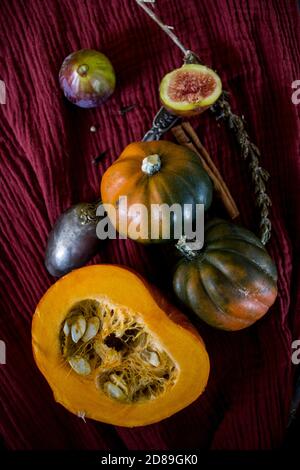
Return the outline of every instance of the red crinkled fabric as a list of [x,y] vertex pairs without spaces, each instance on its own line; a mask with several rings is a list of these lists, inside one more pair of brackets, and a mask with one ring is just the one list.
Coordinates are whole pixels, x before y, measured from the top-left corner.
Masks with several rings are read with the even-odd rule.
[[[171,24],[184,43],[198,54],[204,63],[218,70],[226,89],[230,92],[233,109],[244,115],[252,137],[262,151],[261,164],[272,174],[268,189],[272,199],[272,238],[267,247],[277,263],[279,275],[279,293],[277,301],[264,318],[249,329],[234,333],[217,331],[199,321],[197,325],[206,343],[211,359],[211,374],[205,394],[189,407],[163,422],[138,429],[117,428],[89,420],[85,423],[54,402],[51,390],[35,365],[31,349],[31,318],[39,299],[54,280],[44,269],[44,253],[48,233],[59,214],[75,202],[96,200],[101,175],[129,142],[140,139],[149,126],[159,106],[158,85],[164,74],[181,64],[182,56],[168,38],[136,5],[134,0],[2,0],[0,4],[0,78],[6,83],[7,103],[0,106],[1,184],[1,288],[0,339],[7,343],[7,365],[0,365],[0,430],[5,446],[10,449],[174,449],[194,447],[216,449],[267,449],[280,447],[287,422],[293,379],[290,343],[300,337],[299,284],[299,189],[300,185],[299,114],[300,106],[292,103],[292,81],[300,79],[299,16],[296,2],[283,0],[157,0],[156,10],[167,24]],[[96,48],[107,54],[116,69],[118,84],[114,96],[98,109],[82,110],[64,100],[58,84],[58,72],[65,55],[81,48]],[[193,124],[221,172],[239,206],[242,224],[257,233],[258,221],[249,173],[234,144],[223,126],[218,126],[209,112],[193,120]],[[171,273],[156,247],[147,248],[130,241],[108,241],[93,262],[120,263],[133,268],[170,294]],[[137,108],[121,116],[119,108],[137,103]],[[91,160],[105,149],[107,154],[96,167]],[[100,128],[93,134],[89,129],[93,124]]]

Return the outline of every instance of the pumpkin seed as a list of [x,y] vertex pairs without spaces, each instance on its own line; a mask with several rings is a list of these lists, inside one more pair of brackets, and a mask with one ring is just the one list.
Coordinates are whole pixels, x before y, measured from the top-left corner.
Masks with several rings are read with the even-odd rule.
[[142,359],[150,364],[154,367],[158,367],[160,364],[160,360],[158,355],[156,352],[147,350],[143,350],[141,353],[141,355]]
[[89,319],[86,329],[86,330],[82,338],[83,343],[84,342],[87,342],[94,338],[98,332],[99,330],[100,325],[100,321],[98,317],[96,316],[93,317]]
[[68,362],[72,368],[77,374],[82,375],[89,375],[91,372],[91,367],[89,363],[85,358],[79,356],[75,356],[70,358]]
[[127,393],[128,389],[126,383],[119,377],[115,374],[110,374],[109,378],[113,384],[119,387],[123,392]]
[[116,385],[110,382],[106,382],[104,385],[104,388],[107,394],[112,398],[120,400],[124,400],[126,397],[122,390]]
[[71,336],[74,343],[76,343],[81,339],[84,334],[86,330],[86,321],[84,317],[80,315],[72,325],[71,328]]
[[139,349],[141,349],[145,347],[148,339],[148,335],[146,333],[142,333],[138,335],[134,342],[135,347]]
[[70,332],[70,327],[68,323],[68,321],[67,321],[64,323],[63,332],[64,333],[66,337],[68,337]]

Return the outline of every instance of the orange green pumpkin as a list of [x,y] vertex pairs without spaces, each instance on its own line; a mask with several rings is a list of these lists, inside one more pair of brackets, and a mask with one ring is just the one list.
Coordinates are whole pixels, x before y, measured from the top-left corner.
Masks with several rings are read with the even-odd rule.
[[[192,209],[184,214],[185,223],[194,222],[196,214],[196,204],[203,204],[205,210],[209,208],[212,200],[212,184],[197,155],[186,147],[165,141],[157,141],[153,142],[139,142],[128,145],[117,160],[107,169],[102,178],[101,187],[101,198],[104,204],[109,204],[117,210],[117,219],[111,218],[111,222],[120,234],[133,238],[130,232],[124,233],[124,227],[130,227],[133,222],[135,226],[144,227],[134,239],[143,243],[156,243],[163,242],[176,238],[174,226],[178,221],[172,213],[170,219],[167,214],[157,210],[151,212],[152,205],[160,206],[164,204],[170,207],[174,204],[179,204],[183,215],[183,208],[185,204],[190,204]],[[127,210],[120,209],[119,198],[127,196]],[[143,213],[137,213],[134,209],[136,204],[143,205],[147,210]],[[154,226],[159,227],[157,236],[153,236],[150,229]]]
[[180,300],[185,304],[200,318],[212,326],[226,330],[239,330],[250,326],[264,315],[275,301],[277,294],[277,274],[276,267],[260,240],[252,233],[246,229],[219,219],[215,219],[207,223],[205,229],[205,243],[202,250],[188,258],[183,256],[176,269],[173,280],[174,291]]

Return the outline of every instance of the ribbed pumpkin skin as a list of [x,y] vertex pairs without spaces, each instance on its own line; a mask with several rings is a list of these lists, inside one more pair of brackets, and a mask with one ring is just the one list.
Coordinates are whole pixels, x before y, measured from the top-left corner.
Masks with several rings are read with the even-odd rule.
[[179,299],[189,307],[203,320],[214,327],[226,330],[240,330],[251,325],[265,314],[276,299],[277,293],[277,271],[275,265],[259,239],[249,231],[243,228],[219,219],[214,219],[205,226],[205,243],[203,249],[194,260],[182,259],[177,266],[173,281],[174,290]]
[[[210,179],[203,167],[198,156],[193,152],[185,147],[166,141],[157,141],[153,142],[139,142],[128,145],[118,159],[107,170],[102,177],[101,188],[102,203],[114,205],[118,211],[118,201],[120,196],[127,196],[128,210],[134,204],[142,204],[146,206],[149,215],[151,212],[151,204],[166,204],[170,206],[175,203],[180,204],[181,208],[185,204],[204,204],[205,210],[209,208],[212,200],[212,184]],[[157,153],[161,161],[161,169],[153,175],[146,175],[141,169],[143,158]],[[135,240],[144,243],[150,243],[165,242],[160,231],[158,240],[151,237],[150,220],[150,215],[147,237]],[[119,211],[118,215],[121,219],[122,224],[128,225],[132,222],[133,218],[126,213]],[[136,224],[138,220],[145,225],[145,218],[141,217],[134,217]],[[173,233],[174,222],[172,218],[169,231]],[[152,216],[152,221],[156,220],[160,217]],[[190,218],[195,219],[195,210]],[[117,223],[116,228],[119,232],[120,224]]]

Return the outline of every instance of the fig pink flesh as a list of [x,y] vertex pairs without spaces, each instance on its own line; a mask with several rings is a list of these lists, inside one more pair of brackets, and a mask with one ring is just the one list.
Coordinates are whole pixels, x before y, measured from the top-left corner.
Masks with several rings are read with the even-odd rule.
[[186,101],[190,103],[198,102],[209,96],[215,89],[216,85],[216,81],[211,75],[203,73],[186,71],[182,70],[183,71],[177,71],[171,79],[168,88],[168,94],[170,99],[175,102]]

